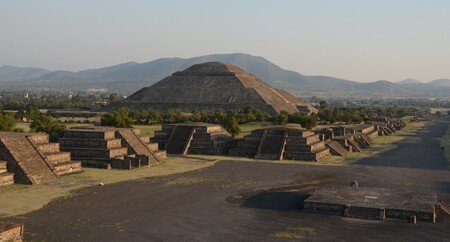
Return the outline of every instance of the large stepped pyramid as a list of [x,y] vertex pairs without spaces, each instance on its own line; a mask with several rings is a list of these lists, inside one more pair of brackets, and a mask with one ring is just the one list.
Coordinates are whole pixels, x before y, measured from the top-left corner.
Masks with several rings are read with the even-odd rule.
[[50,143],[48,134],[38,133],[22,133],[0,132],[0,159],[7,161],[7,170],[14,174],[14,180],[16,183],[37,184],[50,181],[64,175],[82,171],[80,162],[71,161],[70,153],[60,151],[58,144]]
[[296,129],[282,128],[270,128],[266,129],[258,129],[251,132],[251,134],[247,135],[239,142],[236,147],[229,149],[228,154],[234,156],[241,156],[262,159],[283,160],[281,159],[294,160],[318,161],[324,157],[330,155],[330,150],[325,145],[319,136],[310,131],[305,131]]
[[233,138],[219,125],[203,123],[180,123],[176,124],[164,124],[161,131],[155,131],[155,137],[151,138],[151,141],[159,144],[159,148],[166,150],[168,154],[178,154],[176,155],[192,154],[215,155],[226,154],[227,143]]
[[121,128],[93,126],[88,126],[84,127],[76,127],[64,131],[63,137],[59,139],[61,149],[71,153],[73,159],[80,160],[84,166],[104,168],[109,168],[130,169],[159,163],[161,158],[166,156],[165,152],[157,149],[157,144],[151,143],[148,137],[142,137],[139,130],[130,128]]

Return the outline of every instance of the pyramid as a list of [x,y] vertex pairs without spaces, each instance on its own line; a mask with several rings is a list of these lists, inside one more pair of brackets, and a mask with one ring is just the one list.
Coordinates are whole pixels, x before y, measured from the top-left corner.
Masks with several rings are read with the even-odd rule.
[[105,110],[111,110],[123,107],[139,109],[150,109],[163,111],[169,108],[180,109],[184,111],[200,110],[205,111],[213,111],[218,108],[225,110],[241,110],[248,107],[252,107],[263,111],[269,114],[275,114],[279,113],[283,110],[289,113],[301,112],[309,114],[318,112],[313,106],[283,90],[277,89],[270,86],[259,78],[235,66],[218,62],[208,62],[206,63],[194,65],[181,72],[176,72],[151,86],[143,88],[124,100],[109,105]]

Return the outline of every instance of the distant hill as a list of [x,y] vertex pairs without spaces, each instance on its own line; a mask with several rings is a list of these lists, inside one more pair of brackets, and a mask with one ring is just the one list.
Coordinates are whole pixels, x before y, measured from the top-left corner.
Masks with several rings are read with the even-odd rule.
[[450,79],[438,79],[433,81],[432,81],[427,84],[429,85],[439,87],[450,87]]
[[[235,53],[237,54],[217,54],[184,59],[180,58],[164,58],[144,63],[130,62],[103,68],[86,70],[78,72],[62,71],[51,72],[47,70],[31,68],[22,68],[6,66],[0,68],[0,78],[1,88],[12,88],[23,89],[27,88],[77,90],[85,90],[93,88],[100,89],[106,89],[110,91],[119,91],[129,95],[145,86],[149,86],[155,83],[177,71],[181,71],[195,64],[214,61],[227,63],[238,66],[246,71],[254,74],[273,86],[287,90],[294,94],[302,96],[337,97],[444,97],[450,97],[450,80],[444,79],[433,81],[428,84],[418,82],[411,80],[406,80],[399,83],[394,83],[387,81],[379,81],[368,83],[363,83],[327,76],[306,76],[293,71],[285,70],[264,58],[247,54]],[[7,71],[10,69],[15,71]],[[27,75],[20,73],[28,73]]]
[[397,84],[423,84],[423,83],[417,80],[413,79],[407,79],[397,82]]
[[12,82],[22,80],[28,80],[38,78],[46,74],[52,72],[50,71],[45,69],[33,68],[29,67],[25,68],[16,67],[12,66],[1,66],[0,69],[0,83],[5,82]]

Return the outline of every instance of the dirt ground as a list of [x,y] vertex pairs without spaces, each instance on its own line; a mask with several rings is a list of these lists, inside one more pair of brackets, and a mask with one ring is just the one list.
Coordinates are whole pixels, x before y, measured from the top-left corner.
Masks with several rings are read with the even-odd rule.
[[437,224],[421,222],[415,225],[396,220],[380,221],[353,219],[327,215],[307,214],[300,211],[301,201],[314,189],[323,185],[348,185],[353,180],[358,180],[361,186],[395,188],[410,191],[424,191],[437,193],[440,199],[450,204],[450,172],[446,158],[437,139],[443,136],[447,127],[447,122],[431,122],[417,135],[413,135],[399,142],[396,148],[380,155],[360,160],[356,165],[344,166],[324,166],[235,161],[222,161],[211,167],[187,173],[162,177],[158,177],[93,187],[78,190],[74,196],[54,201],[41,209],[14,219],[25,223],[26,240],[67,241],[235,241],[261,240],[265,241],[299,239],[323,241],[441,241],[450,240],[450,217],[439,215]]

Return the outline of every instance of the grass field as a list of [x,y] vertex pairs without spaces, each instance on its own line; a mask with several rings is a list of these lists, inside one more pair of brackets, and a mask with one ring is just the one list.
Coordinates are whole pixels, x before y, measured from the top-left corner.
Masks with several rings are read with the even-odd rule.
[[147,167],[130,170],[109,170],[89,168],[83,168],[83,172],[63,177],[55,181],[48,184],[28,185],[15,184],[10,186],[0,187],[0,205],[1,203],[0,218],[5,217],[18,215],[27,213],[40,208],[54,199],[62,197],[70,196],[73,190],[85,187],[99,185],[100,183],[107,184],[131,180],[186,172],[211,166],[217,162],[217,160],[211,160],[187,158],[175,157],[169,157],[162,163],[151,167]]
[[152,137],[154,136],[154,132],[162,129],[161,125],[133,125],[134,128],[139,129],[141,130],[141,134],[144,136],[148,136]]

